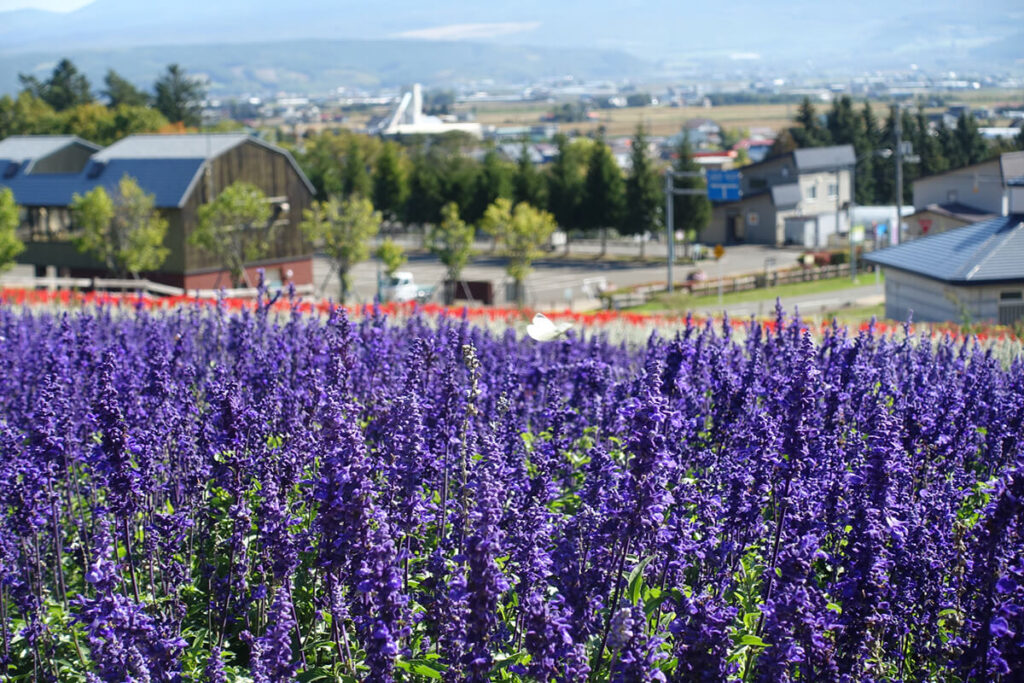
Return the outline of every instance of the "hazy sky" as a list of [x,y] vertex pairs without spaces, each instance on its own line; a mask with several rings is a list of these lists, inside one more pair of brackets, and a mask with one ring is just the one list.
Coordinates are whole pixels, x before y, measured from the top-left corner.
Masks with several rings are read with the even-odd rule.
[[92,0],[0,0],[0,11],[27,8],[33,8],[57,11],[70,11],[89,4]]

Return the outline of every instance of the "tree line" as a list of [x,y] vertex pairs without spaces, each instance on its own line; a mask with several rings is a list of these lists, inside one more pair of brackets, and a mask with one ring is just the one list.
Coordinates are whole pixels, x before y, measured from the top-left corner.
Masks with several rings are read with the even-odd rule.
[[804,98],[794,119],[794,125],[779,132],[769,156],[785,153],[799,148],[849,144],[854,147],[857,159],[855,178],[855,201],[861,205],[887,205],[895,202],[896,194],[895,162],[892,157],[896,142],[896,116],[900,117],[901,139],[911,145],[913,152],[920,160],[914,163],[905,163],[903,173],[903,202],[912,202],[912,186],[915,179],[984,161],[1006,151],[1024,148],[1024,130],[1012,141],[989,142],[981,135],[976,118],[968,112],[961,112],[954,127],[947,126],[943,120],[932,126],[923,110],[891,106],[885,121],[880,122],[868,100],[858,109],[848,95],[834,99],[830,109],[821,117],[809,98]]
[[139,88],[112,69],[108,70],[101,90],[95,91],[87,77],[68,59],[63,59],[54,68],[48,78],[41,79],[31,75],[19,74],[22,89],[16,97],[0,96],[0,139],[13,135],[50,134],[72,134],[104,146],[132,134],[154,132],[179,132],[201,125],[201,102],[205,95],[205,87],[177,64],[171,64],[155,81],[151,92]]
[[[487,210],[502,198],[513,205],[524,204],[551,214],[559,227],[568,232],[588,232],[601,235],[603,245],[612,230],[627,236],[660,232],[664,227],[663,165],[649,153],[647,137],[641,128],[632,138],[629,171],[623,172],[603,137],[570,139],[560,133],[554,140],[558,152],[543,168],[535,164],[525,143],[517,160],[506,160],[494,146],[488,146],[476,156],[478,142],[459,134],[404,140],[387,140],[346,132],[327,132],[305,138],[297,155],[300,165],[315,187],[318,199],[357,194],[369,198],[387,222],[416,226],[435,226],[444,220],[443,208],[453,203],[463,221],[479,228]],[[676,229],[688,231],[693,239],[710,219],[710,202],[703,196],[684,196],[675,200]],[[675,170],[697,171],[688,140],[684,137],[675,153]],[[694,186],[704,187],[702,179],[694,179]]]

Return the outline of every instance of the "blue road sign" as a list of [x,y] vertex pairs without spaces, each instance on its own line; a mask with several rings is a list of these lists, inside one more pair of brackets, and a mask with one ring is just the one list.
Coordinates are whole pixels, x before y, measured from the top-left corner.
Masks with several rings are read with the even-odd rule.
[[741,195],[740,186],[740,171],[707,170],[706,174],[707,190],[708,198],[713,201],[732,201],[740,199]]

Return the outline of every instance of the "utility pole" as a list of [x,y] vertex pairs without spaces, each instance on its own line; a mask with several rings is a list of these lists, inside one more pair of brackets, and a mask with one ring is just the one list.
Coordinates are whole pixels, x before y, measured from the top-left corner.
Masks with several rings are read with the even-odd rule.
[[674,204],[674,197],[678,195],[706,195],[706,189],[692,188],[675,189],[674,182],[674,177],[687,177],[702,178],[704,174],[700,171],[676,171],[669,167],[665,172],[666,220],[666,228],[668,240],[667,292],[672,293],[674,288],[673,273],[675,253]]
[[892,245],[894,236],[898,244],[901,237],[900,231],[902,223],[903,179],[902,113],[899,102],[895,106],[895,153],[896,175],[896,217],[895,224],[889,237],[889,244]]
[[667,236],[667,291],[670,295],[674,289],[674,239],[675,235],[674,226],[674,196],[673,173],[671,167],[666,171],[665,180],[665,192],[666,200],[665,217]]

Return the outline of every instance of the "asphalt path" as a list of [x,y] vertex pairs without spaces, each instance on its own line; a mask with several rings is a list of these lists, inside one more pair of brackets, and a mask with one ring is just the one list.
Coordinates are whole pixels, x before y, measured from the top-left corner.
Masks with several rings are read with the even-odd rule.
[[[647,285],[662,289],[667,281],[667,263],[651,253],[657,245],[647,244],[648,261],[637,260],[638,250],[635,244],[609,243],[608,253],[624,257],[620,260],[595,259],[600,245],[573,243],[570,248],[574,258],[546,256],[534,262],[533,269],[526,282],[527,304],[539,309],[594,308],[601,302],[586,295],[584,281],[602,277],[611,289]],[[756,245],[743,245],[728,249],[720,262],[705,259],[694,264],[676,264],[673,278],[681,284],[692,271],[701,270],[710,278],[744,274],[792,266],[800,250],[775,248]],[[505,259],[487,252],[489,244],[482,242],[477,245],[479,253],[462,272],[465,281],[486,280],[494,284],[497,306],[510,304],[505,289],[510,280],[505,272]],[[411,251],[408,263],[402,268],[412,273],[417,284],[436,287],[439,292],[446,270],[435,257],[420,251]],[[350,274],[353,291],[349,302],[360,303],[371,302],[376,294],[379,263],[373,259],[355,266]],[[324,297],[338,297],[338,279],[327,259],[317,257],[314,263],[314,284]],[[402,240],[408,248],[415,248],[415,242]]]

